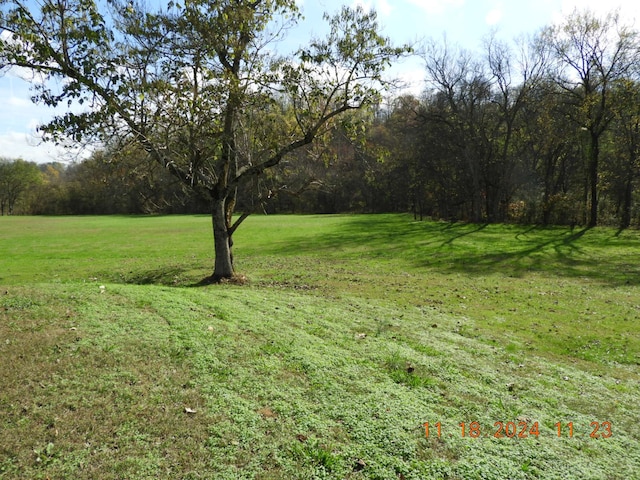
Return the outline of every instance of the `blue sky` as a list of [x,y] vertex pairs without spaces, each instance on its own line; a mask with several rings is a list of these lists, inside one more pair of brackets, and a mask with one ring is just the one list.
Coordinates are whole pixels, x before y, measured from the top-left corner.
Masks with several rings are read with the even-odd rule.
[[[501,39],[511,40],[522,34],[532,34],[541,28],[558,21],[576,7],[588,8],[597,13],[604,14],[619,7],[626,21],[633,22],[640,28],[640,2],[636,0],[458,0],[297,0],[305,17],[304,21],[293,33],[292,42],[302,44],[312,35],[320,36],[325,32],[322,21],[323,11],[335,12],[343,5],[360,5],[367,9],[376,9],[384,34],[398,44],[409,43],[428,38],[440,40],[446,35],[447,41],[470,50],[479,49],[483,40],[494,28]],[[41,144],[35,136],[35,127],[51,118],[53,112],[45,107],[33,105],[30,101],[29,84],[11,73],[6,73],[0,80],[0,157],[16,158],[20,157],[29,161],[46,162],[57,160],[69,161],[68,153],[49,144]],[[395,66],[392,73],[402,78],[409,83],[414,91],[420,89],[420,81],[423,76],[420,61],[416,58]]]

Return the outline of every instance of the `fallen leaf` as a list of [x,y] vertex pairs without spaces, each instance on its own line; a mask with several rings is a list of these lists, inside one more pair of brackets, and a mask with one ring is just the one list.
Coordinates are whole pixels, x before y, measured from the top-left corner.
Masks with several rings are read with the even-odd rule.
[[264,407],[264,408],[258,410],[258,413],[264,417],[265,418],[274,418],[278,415],[274,412],[268,407]]

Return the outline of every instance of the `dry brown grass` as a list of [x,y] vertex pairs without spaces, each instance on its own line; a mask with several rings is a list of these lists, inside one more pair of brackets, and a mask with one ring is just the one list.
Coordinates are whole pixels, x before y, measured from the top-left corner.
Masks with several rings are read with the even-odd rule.
[[[51,478],[102,479],[138,476],[145,471],[162,471],[165,478],[188,478],[207,464],[206,445],[210,423],[206,417],[203,399],[192,382],[188,368],[179,361],[168,362],[166,354],[158,350],[158,345],[134,338],[120,339],[118,349],[106,350],[73,308],[64,308],[55,302],[50,306],[45,297],[32,300],[36,292],[5,292],[5,306],[0,309],[0,354],[3,366],[0,370],[0,424],[3,430],[0,445],[0,465],[4,465],[6,478]],[[195,410],[195,414],[188,414],[184,408]]]

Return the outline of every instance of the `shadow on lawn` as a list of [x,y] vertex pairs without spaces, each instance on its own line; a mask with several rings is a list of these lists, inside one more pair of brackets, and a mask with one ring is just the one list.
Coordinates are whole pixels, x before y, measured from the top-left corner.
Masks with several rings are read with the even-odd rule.
[[[344,261],[376,268],[376,262],[382,262],[380,269],[390,272],[401,272],[408,268],[436,272],[484,276],[497,273],[507,276],[520,277],[533,272],[547,273],[557,276],[590,278],[611,285],[640,285],[640,232],[630,231],[624,234],[608,228],[584,229],[571,229],[567,227],[549,227],[431,222],[415,222],[410,216],[396,215],[355,215],[342,217],[344,221],[333,227],[285,235],[281,242],[262,245],[258,257],[272,255],[281,257],[310,256],[327,262]],[[207,284],[196,272],[205,273],[196,265],[175,265],[156,265],[119,275],[119,280],[129,284],[199,287]]]
[[[553,235],[548,239],[539,237],[533,240],[524,239],[524,234],[515,235],[515,243],[506,248],[502,249],[498,246],[484,253],[464,254],[452,262],[451,269],[456,270],[461,270],[465,272],[483,274],[501,271],[514,276],[520,276],[528,272],[552,272],[559,275],[593,277],[598,276],[603,272],[601,263],[596,264],[584,254],[584,250],[578,241],[590,230],[587,228],[574,233],[544,232]],[[611,276],[607,274],[606,280],[612,280]]]
[[187,272],[187,267],[169,266],[164,266],[155,268],[143,270],[141,269],[126,275],[121,275],[121,279],[125,284],[144,285],[157,285],[174,286],[183,285],[185,281],[185,275]]
[[307,254],[326,255],[327,258],[338,258],[392,262],[399,259],[398,268],[407,263],[413,267],[446,272],[456,272],[474,275],[501,274],[519,277],[531,272],[551,273],[559,276],[592,278],[612,285],[639,285],[640,281],[640,238],[636,231],[624,236],[616,235],[614,230],[605,228],[573,230],[568,227],[542,227],[433,222],[417,222],[406,216],[387,216],[373,217],[364,215],[352,217],[332,233],[290,238],[286,245],[272,246],[269,253],[286,255]]

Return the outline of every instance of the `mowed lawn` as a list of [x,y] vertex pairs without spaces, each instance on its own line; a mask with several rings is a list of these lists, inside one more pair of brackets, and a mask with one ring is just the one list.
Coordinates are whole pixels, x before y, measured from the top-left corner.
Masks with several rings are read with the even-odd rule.
[[330,216],[252,216],[235,234],[236,267],[246,282],[200,287],[197,282],[212,272],[211,220],[206,216],[108,217],[0,217],[0,479],[501,479],[640,479],[640,233],[636,230],[547,228],[419,222],[406,215]]

